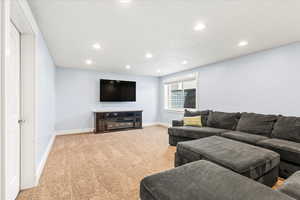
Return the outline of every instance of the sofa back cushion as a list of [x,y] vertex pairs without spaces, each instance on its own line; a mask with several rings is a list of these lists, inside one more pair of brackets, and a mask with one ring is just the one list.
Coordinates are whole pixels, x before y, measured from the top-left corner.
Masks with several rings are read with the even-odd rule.
[[271,137],[275,138],[284,139],[300,143],[300,117],[286,117],[280,116],[274,126],[274,128],[272,132]]
[[240,117],[240,113],[230,113],[214,111],[215,112],[211,111],[209,114],[207,122],[207,126],[217,128],[233,130],[235,129],[238,121]]
[[188,117],[201,116],[202,127],[203,126],[207,126],[207,119],[210,111],[209,110],[199,111],[190,111],[186,109],[184,113],[184,117]]
[[276,123],[277,117],[278,116],[272,115],[267,115],[252,113],[242,113],[242,115],[238,123],[236,130],[244,132],[256,134],[270,137],[275,121]]

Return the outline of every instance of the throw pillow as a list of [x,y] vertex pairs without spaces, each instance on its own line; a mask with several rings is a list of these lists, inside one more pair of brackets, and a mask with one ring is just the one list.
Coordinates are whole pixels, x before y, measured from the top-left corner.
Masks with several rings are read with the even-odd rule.
[[193,111],[185,109],[184,116],[184,117],[188,117],[201,116],[201,118],[202,126],[206,126],[207,124],[207,122],[208,116],[210,112],[209,110],[197,111]]
[[184,125],[187,126],[195,126],[202,127],[202,125],[201,116],[196,116],[192,117],[184,117]]

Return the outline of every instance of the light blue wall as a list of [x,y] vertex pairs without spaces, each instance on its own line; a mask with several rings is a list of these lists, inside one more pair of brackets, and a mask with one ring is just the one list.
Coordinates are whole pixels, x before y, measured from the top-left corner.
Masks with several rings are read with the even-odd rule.
[[37,141],[37,151],[36,162],[39,167],[39,165],[55,132],[54,130],[55,124],[55,72],[56,68],[53,62],[49,52],[43,38],[41,34],[38,34],[37,37],[36,49],[37,55],[36,54],[37,66],[37,98],[38,102],[37,107],[38,112],[37,115],[37,137],[36,135]]
[[300,43],[296,43],[290,45],[238,58],[222,62],[167,76],[160,78],[160,121],[166,123],[170,123],[172,119],[178,119],[182,118],[183,113],[176,113],[164,110],[163,99],[163,80],[175,76],[192,72],[199,72],[199,83],[198,87],[199,109],[210,109],[222,111],[242,111],[264,113],[269,113],[300,116],[300,94],[299,90],[300,82]]
[[[65,68],[57,68],[56,73],[56,130],[67,130],[80,129],[93,128],[94,124],[93,117],[93,110],[110,109],[143,109],[143,123],[146,124],[158,122],[159,94],[159,79],[155,77],[124,75],[109,73],[101,73],[97,71]],[[107,103],[99,101],[100,83],[99,84],[100,79],[108,79],[137,81],[137,102],[125,102]]]

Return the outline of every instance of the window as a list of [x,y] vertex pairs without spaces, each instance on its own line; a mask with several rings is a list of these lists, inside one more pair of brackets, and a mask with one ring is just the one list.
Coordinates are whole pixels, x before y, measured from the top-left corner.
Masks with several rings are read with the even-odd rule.
[[165,82],[165,108],[171,110],[182,110],[186,108],[189,109],[196,109],[197,105],[197,94],[196,90],[197,86],[197,81],[196,76],[192,76],[190,75],[188,79],[184,78],[175,81]]

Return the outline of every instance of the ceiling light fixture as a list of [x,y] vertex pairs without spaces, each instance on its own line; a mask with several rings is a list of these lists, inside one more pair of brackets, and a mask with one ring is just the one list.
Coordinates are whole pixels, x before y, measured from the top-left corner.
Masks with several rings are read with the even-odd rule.
[[247,46],[248,45],[248,41],[244,40],[242,42],[241,40],[238,44],[239,47]]
[[94,62],[90,59],[88,59],[84,62],[88,65],[94,64],[92,63]]
[[197,23],[199,24],[195,25],[194,30],[196,31],[200,31],[205,29],[206,27],[206,25],[202,23]]
[[95,43],[94,45],[93,43],[93,47],[96,51],[97,50],[101,49],[101,45],[99,43]]
[[152,58],[154,56],[150,53],[146,53],[145,57],[148,58]]
[[184,65],[188,64],[188,61],[184,60],[185,61],[182,61],[183,66]]
[[131,70],[131,66],[130,65],[126,65],[125,68],[129,70],[130,68]]
[[125,3],[131,3],[131,0],[120,0],[120,4],[121,3],[127,4]]
[[158,68],[157,73],[161,73],[161,70],[159,69]]

